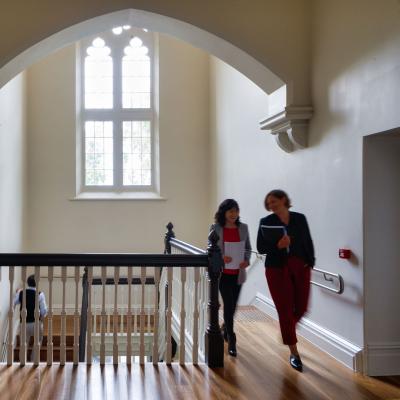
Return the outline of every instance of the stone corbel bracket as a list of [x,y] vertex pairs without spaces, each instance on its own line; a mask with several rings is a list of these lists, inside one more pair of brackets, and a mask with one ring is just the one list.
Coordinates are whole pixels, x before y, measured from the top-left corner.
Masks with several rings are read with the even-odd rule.
[[275,135],[278,146],[283,150],[288,153],[307,147],[308,137],[308,129],[309,121],[313,114],[313,108],[310,106],[286,106],[284,110],[271,116],[260,122],[260,128],[263,130],[269,130],[269,133]]

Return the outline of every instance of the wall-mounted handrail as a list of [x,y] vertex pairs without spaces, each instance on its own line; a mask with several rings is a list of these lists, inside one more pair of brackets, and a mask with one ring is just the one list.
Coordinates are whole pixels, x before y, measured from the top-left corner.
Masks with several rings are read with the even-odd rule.
[[[310,282],[314,285],[325,289],[338,294],[342,294],[344,290],[344,282],[343,277],[339,274],[334,273],[314,267],[313,270],[314,271],[322,274],[325,280],[326,281],[334,283],[334,278],[337,279],[338,285],[337,283],[338,288],[333,288],[315,281],[311,280]],[[266,254],[262,254],[252,250],[251,252],[256,255],[257,258],[261,260],[262,258],[266,256]]]
[[[342,294],[344,290],[344,282],[343,277],[339,274],[334,273],[327,271],[314,267],[313,270],[314,271],[322,274],[325,280],[332,283],[335,281],[334,278],[338,281],[337,288],[333,288],[318,282],[311,280],[311,284],[325,289],[338,294]],[[203,250],[181,240],[179,240],[174,237],[170,239],[170,244],[174,247],[181,250],[191,254],[206,254],[206,251]],[[261,261],[265,255],[257,252],[258,251],[251,250],[251,253],[255,255]]]
[[[334,273],[314,267],[313,270],[314,271],[322,274],[325,280],[326,281],[330,282],[334,282],[333,278],[337,279],[338,285],[337,283],[338,288],[333,288],[315,281],[311,280],[310,282],[314,285],[325,289],[338,294],[342,294],[344,290],[344,282],[343,277],[339,274]],[[262,254],[252,250],[251,252],[256,255],[257,259],[261,259],[266,256],[266,254]]]
[[314,271],[322,274],[325,280],[330,282],[334,282],[335,277],[338,281],[338,288],[336,289],[311,280],[311,283],[315,285],[316,286],[321,287],[334,293],[341,294],[343,293],[344,289],[344,281],[341,275],[339,274],[333,273],[317,268],[314,267],[313,270]]

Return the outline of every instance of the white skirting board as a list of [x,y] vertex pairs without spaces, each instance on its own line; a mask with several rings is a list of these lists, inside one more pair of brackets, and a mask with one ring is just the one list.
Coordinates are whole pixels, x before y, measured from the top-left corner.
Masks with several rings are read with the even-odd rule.
[[[330,355],[348,367],[358,372],[363,373],[362,349],[331,331],[318,325],[307,318],[302,318],[302,319],[297,326],[297,333],[309,341],[314,345]],[[256,307],[276,320],[278,319],[276,308],[272,300],[258,292],[252,303]]]
[[366,349],[365,366],[366,374],[372,376],[379,376],[400,375],[400,342],[396,342],[392,343],[379,343],[367,344]]

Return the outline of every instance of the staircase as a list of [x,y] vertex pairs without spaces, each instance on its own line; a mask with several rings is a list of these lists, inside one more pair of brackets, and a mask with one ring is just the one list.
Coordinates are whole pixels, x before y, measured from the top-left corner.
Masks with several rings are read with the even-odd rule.
[[[53,362],[60,362],[61,324],[61,315],[53,315]],[[73,315],[66,315],[66,362],[72,362],[73,360],[74,326]],[[44,321],[43,339],[40,351],[40,362],[47,362],[48,321],[46,317]],[[14,351],[14,361],[19,363],[20,343],[20,337],[19,333],[17,334]],[[29,360],[32,351],[34,338],[32,336],[27,351],[27,360]]]
[[[66,315],[66,362],[73,362],[74,326],[74,315]],[[60,362],[61,323],[61,315],[53,315],[53,362]],[[119,338],[119,346],[123,355],[126,348],[126,341],[127,323],[126,316],[118,316],[117,321],[117,330]],[[145,340],[146,348],[150,348],[152,341],[152,337],[154,325],[154,319],[153,315],[146,315],[144,319],[145,333]],[[139,342],[140,320],[140,315],[135,318],[132,315],[132,325],[131,329],[132,335],[132,343],[133,351],[138,350]],[[95,355],[99,352],[101,324],[101,318],[97,314],[92,330],[98,333],[92,333],[93,346],[95,351]],[[106,356],[112,356],[113,332],[114,327],[113,322],[113,316],[110,316],[105,339],[106,345]],[[40,352],[40,362],[47,362],[48,321],[45,317],[44,326],[43,339]],[[14,352],[14,362],[19,362],[20,344],[20,336],[19,333],[16,337]],[[34,338],[32,336],[27,351],[27,359],[28,361],[32,351]]]

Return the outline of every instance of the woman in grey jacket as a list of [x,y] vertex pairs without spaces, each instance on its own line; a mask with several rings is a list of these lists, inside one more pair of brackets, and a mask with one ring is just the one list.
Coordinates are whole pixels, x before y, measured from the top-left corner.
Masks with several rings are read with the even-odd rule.
[[[246,269],[249,265],[251,250],[248,228],[246,224],[240,222],[238,203],[232,199],[226,199],[220,204],[215,216],[215,223],[211,226],[210,230],[215,230],[219,237],[218,246],[220,247],[225,265],[220,278],[219,289],[223,300],[224,306],[223,312],[224,316],[224,338],[228,343],[228,353],[232,356],[237,357],[236,338],[233,327],[234,316],[238,299],[242,285],[246,278]],[[226,242],[244,242],[245,251],[242,261],[237,265],[232,265],[232,257],[225,253]]]

